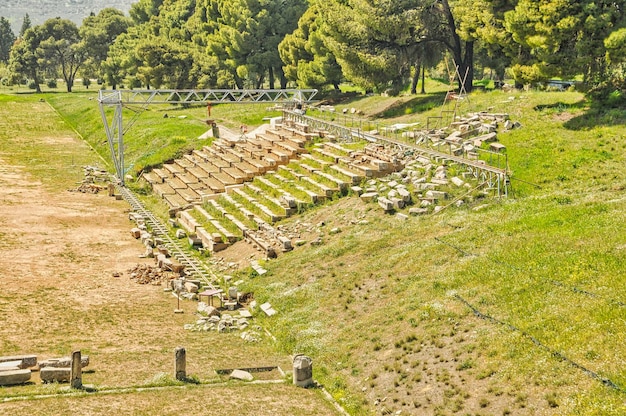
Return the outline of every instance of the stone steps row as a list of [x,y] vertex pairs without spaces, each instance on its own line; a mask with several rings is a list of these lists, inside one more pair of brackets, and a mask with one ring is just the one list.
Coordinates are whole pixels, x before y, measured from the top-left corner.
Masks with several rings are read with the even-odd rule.
[[[163,178],[163,182],[153,184],[155,192],[167,199],[174,195],[194,205],[179,213],[180,223],[189,233],[193,233],[205,249],[218,252],[241,238],[271,256],[293,249],[291,241],[274,224],[307,208],[338,196],[347,195],[351,190],[358,192],[362,189],[357,186],[366,180],[384,175],[402,165],[376,146],[368,145],[358,150],[353,150],[332,142],[317,143],[307,152],[306,143],[316,135],[303,126],[283,126],[279,129],[269,129],[254,138],[239,142],[216,140],[211,148],[197,150],[178,161],[172,166],[164,167],[174,180]],[[254,163],[268,160],[255,158],[260,154],[271,154],[273,163],[255,171],[257,174],[238,182],[222,182],[223,191],[209,197],[202,196],[198,185],[215,179],[218,174],[225,174],[236,165],[243,174],[243,168],[256,169]],[[185,189],[195,191],[200,195],[199,200],[192,201],[193,194],[185,195]],[[292,157],[283,157],[283,152],[292,152]],[[220,161],[211,161],[209,156],[216,158]]]
[[278,128],[274,130],[268,130],[252,139],[232,141],[217,139],[209,146],[194,150],[191,153],[144,174],[144,179],[151,184],[155,193],[162,198],[174,209],[202,202],[226,191],[231,187],[247,182],[271,169],[287,163],[306,151],[306,140],[292,134],[293,132]]

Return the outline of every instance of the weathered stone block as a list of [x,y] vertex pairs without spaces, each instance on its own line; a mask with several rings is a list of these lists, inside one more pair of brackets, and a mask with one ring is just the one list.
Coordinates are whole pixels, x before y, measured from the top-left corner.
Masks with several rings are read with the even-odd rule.
[[[71,367],[71,357],[67,356],[69,357],[54,358],[42,361],[39,364],[40,368],[51,367],[57,367],[55,368],[64,367]],[[81,356],[81,365],[83,368],[89,366],[89,356],[85,355],[86,356]]]
[[71,375],[71,367],[45,367],[40,369],[40,376],[41,380],[45,383],[54,382],[69,382]]
[[419,215],[424,215],[428,213],[428,210],[424,208],[419,208],[415,207],[409,209],[409,214],[412,215],[416,216]]
[[378,197],[378,193],[376,192],[367,192],[360,195],[361,200],[365,202],[369,202],[374,200]]
[[236,379],[246,381],[252,381],[254,378],[251,373],[247,372],[247,371],[235,369],[231,373],[229,377],[229,378],[234,379]]
[[457,177],[453,177],[452,179],[451,177],[451,181],[455,186],[459,187],[463,186],[465,182],[461,179]]
[[12,385],[23,384],[29,381],[31,377],[31,370],[27,369],[16,369],[18,370],[4,371],[0,372],[0,386],[5,386]]
[[390,211],[394,209],[394,206],[392,201],[386,198],[382,197],[377,200],[380,207],[383,208],[384,211]]
[[33,367],[37,365],[37,356],[33,355],[20,355],[16,356],[6,356],[0,357],[0,363],[11,361],[21,361],[21,365],[19,367],[22,369],[30,367]]

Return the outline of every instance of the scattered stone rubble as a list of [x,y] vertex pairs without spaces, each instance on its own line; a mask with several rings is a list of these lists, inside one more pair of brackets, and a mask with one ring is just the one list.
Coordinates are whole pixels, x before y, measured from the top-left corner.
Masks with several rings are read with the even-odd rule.
[[[179,274],[167,271],[159,267],[146,264],[137,264],[132,268],[127,270],[130,279],[140,284],[163,285],[169,286],[169,282],[179,276]],[[119,273],[117,273],[117,277],[119,277]]]
[[84,174],[84,179],[79,183],[77,188],[68,190],[71,192],[79,192],[83,193],[96,194],[103,190],[107,190],[109,187],[108,185],[98,184],[97,182],[103,183],[107,183],[110,179],[110,175],[106,171],[96,167],[90,166],[83,166]]
[[237,331],[241,331],[241,338],[247,342],[259,342],[262,338],[263,331],[261,327],[257,325],[250,325],[249,321],[253,315],[246,309],[241,309],[234,311],[222,311],[204,302],[199,302],[197,310],[200,316],[195,323],[184,325],[184,329],[192,331],[215,331],[219,333],[228,333]]
[[521,124],[516,121],[514,122],[509,119],[509,115],[505,113],[496,113],[481,112],[469,114],[467,117],[460,118],[452,123],[447,128],[434,130],[414,132],[404,132],[402,137],[416,138],[416,144],[421,145],[429,146],[435,149],[439,149],[443,146],[449,146],[449,151],[453,154],[457,155],[466,154],[470,159],[475,149],[483,147],[484,142],[490,144],[489,149],[498,152],[502,152],[506,149],[504,145],[498,143],[497,130],[501,125],[505,132],[514,129],[521,128]]

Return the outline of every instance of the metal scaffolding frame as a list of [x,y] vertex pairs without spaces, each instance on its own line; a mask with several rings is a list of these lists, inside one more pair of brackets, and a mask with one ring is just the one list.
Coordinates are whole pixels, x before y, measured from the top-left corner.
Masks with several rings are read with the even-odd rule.
[[[270,90],[256,89],[231,90],[225,89],[206,89],[202,90],[190,89],[188,90],[100,90],[98,100],[102,119],[116,173],[121,185],[124,186],[125,167],[124,162],[124,130],[122,110],[126,106],[136,105],[143,111],[149,104],[183,104],[256,103],[267,102],[284,103],[288,102],[297,103],[310,103],[319,90],[313,89],[274,89]],[[107,114],[106,107],[113,107],[114,111],[110,122]]]

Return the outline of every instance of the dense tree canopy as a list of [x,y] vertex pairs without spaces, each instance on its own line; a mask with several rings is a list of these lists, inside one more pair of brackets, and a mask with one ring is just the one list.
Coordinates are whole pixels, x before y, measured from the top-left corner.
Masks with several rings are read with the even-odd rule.
[[67,91],[71,92],[77,72],[80,68],[87,58],[87,53],[81,41],[78,28],[74,23],[66,19],[56,18],[47,20],[40,28],[42,40],[36,53],[41,60],[43,60],[48,68],[55,67],[60,68],[61,73],[66,83]]
[[6,18],[0,16],[0,62],[8,63],[9,58],[11,49],[16,39],[16,37],[11,28],[10,23]]
[[501,81],[507,68],[518,84],[535,84],[554,76],[565,77],[583,76],[590,87],[604,83],[608,78],[621,80],[626,47],[624,0],[384,0],[138,0],[131,8],[128,17],[115,9],[105,9],[86,18],[80,28],[63,19],[53,19],[32,28],[28,14],[24,18],[22,30],[16,42],[5,19],[0,19],[0,62],[8,60],[14,79],[29,79],[37,90],[42,79],[62,75],[70,91],[78,70],[86,77],[98,77],[115,89],[119,84],[130,87],[175,88],[203,87],[238,88],[285,87],[290,80],[301,87],[337,86],[345,79],[366,89],[415,92],[418,79],[424,68],[433,66],[445,59],[452,73],[458,73],[457,82],[468,91],[472,89],[475,66],[490,68]]
[[89,70],[83,72],[87,72],[102,79],[103,75],[102,71],[102,64],[107,58],[110,47],[116,38],[127,31],[132,22],[121,11],[110,8],[102,9],[97,15],[92,15],[86,18],[79,30],[83,48],[87,52],[88,56],[86,64]]
[[16,42],[11,50],[9,62],[9,67],[13,75],[13,81],[21,83],[24,78],[29,78],[37,92],[41,92],[41,74],[44,67],[43,63],[39,59],[39,51],[40,45],[43,39],[43,34],[41,28],[37,26],[26,30],[23,35]]
[[300,19],[297,27],[291,34],[287,34],[278,47],[281,60],[284,64],[283,68],[286,78],[292,81],[296,81],[301,88],[321,88],[329,84],[338,89],[343,76],[341,69],[333,54],[326,45],[320,31],[321,20],[319,3],[315,3],[308,9]]

